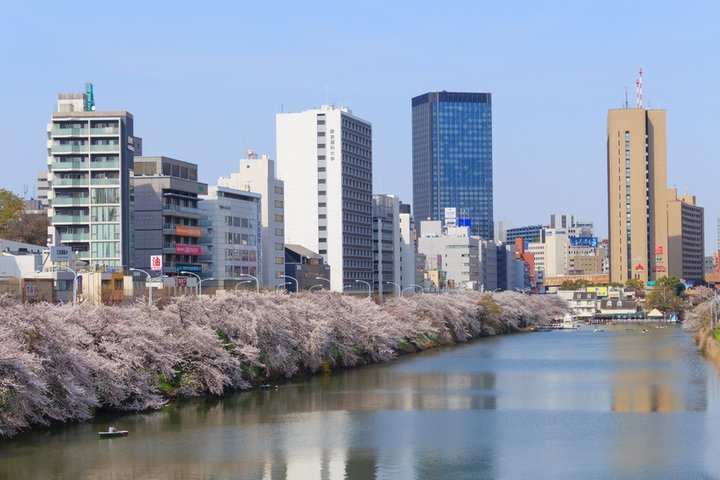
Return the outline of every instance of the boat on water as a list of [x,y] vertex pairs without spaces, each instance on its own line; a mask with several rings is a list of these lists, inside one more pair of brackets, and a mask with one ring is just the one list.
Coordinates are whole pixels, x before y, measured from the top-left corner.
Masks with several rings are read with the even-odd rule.
[[600,328],[597,328],[593,329],[593,332],[604,332],[604,329]]
[[111,438],[127,436],[129,432],[130,431],[122,430],[113,430],[115,431],[99,432],[98,433],[99,437],[102,438]]
[[579,327],[577,322],[569,313],[560,318],[555,318],[552,324],[545,328],[560,330],[577,330]]

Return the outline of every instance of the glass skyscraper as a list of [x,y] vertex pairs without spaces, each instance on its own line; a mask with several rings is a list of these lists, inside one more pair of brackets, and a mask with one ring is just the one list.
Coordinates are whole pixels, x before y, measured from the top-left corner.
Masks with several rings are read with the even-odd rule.
[[412,99],[413,147],[413,205],[417,222],[429,219],[444,221],[445,208],[455,208],[459,225],[469,221],[472,234],[492,240],[494,236],[493,229],[492,130],[491,93],[442,92],[425,93]]

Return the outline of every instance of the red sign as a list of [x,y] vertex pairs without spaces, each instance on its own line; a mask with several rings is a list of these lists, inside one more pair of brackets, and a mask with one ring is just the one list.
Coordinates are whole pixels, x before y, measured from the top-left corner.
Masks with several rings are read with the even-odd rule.
[[635,270],[638,271],[644,271],[645,269],[642,264],[639,264],[635,266]]
[[667,271],[666,267],[662,266],[656,266],[654,269],[655,272],[658,272],[663,273]]
[[153,255],[150,257],[151,269],[153,271],[161,271],[162,269],[162,256],[160,255]]
[[178,287],[186,287],[187,285],[187,277],[186,277],[179,276],[175,278],[175,285]]
[[660,245],[655,247],[655,254],[658,255],[662,255],[663,253],[663,246]]
[[201,255],[202,251],[202,247],[193,245],[176,245],[175,249],[175,253],[179,254],[192,255]]

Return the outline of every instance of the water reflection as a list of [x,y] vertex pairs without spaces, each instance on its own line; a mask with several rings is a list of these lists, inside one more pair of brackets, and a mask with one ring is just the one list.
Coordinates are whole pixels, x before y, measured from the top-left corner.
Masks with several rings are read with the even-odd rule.
[[[70,425],[0,443],[0,478],[155,479],[221,479],[524,478],[705,478],[720,474],[716,452],[720,445],[720,382],[717,372],[696,355],[687,333],[671,328],[644,334],[620,331],[534,334],[484,340],[468,345],[404,358],[388,365],[369,367],[282,385],[276,390],[246,392],[221,399],[201,399],[182,402],[148,414],[99,419],[95,424]],[[129,438],[99,441],[95,435],[111,421],[131,431]]]

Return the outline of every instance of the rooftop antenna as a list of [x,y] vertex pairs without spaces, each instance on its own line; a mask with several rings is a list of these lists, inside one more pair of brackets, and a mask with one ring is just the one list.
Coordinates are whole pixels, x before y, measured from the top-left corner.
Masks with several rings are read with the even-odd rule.
[[627,109],[628,107],[628,89],[626,85],[625,88],[625,99],[624,108]]
[[638,78],[636,82],[636,108],[641,109],[643,108],[642,95],[642,68],[639,69],[639,74]]

